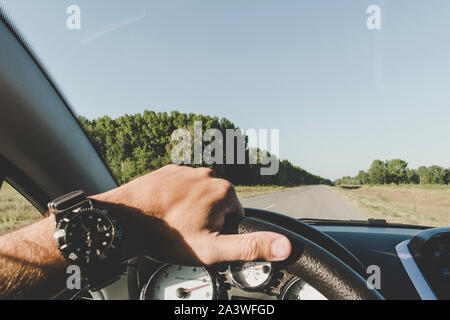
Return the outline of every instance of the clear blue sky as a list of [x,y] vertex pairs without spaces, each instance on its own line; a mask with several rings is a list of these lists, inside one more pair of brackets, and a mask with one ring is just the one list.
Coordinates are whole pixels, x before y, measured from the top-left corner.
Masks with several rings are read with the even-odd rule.
[[[42,0],[0,0],[31,43],[77,113],[92,118],[104,115],[115,117],[144,110],[193,112],[226,117],[242,128],[280,129],[280,155],[312,172],[332,179],[347,175],[356,175],[359,169],[367,169],[373,159],[403,158],[413,167],[436,164],[450,168],[450,1],[370,1],[226,0],[178,1]],[[381,7],[382,30],[371,31],[366,28],[366,9],[371,3]],[[71,31],[66,28],[66,8],[73,3],[82,9],[81,30]]]

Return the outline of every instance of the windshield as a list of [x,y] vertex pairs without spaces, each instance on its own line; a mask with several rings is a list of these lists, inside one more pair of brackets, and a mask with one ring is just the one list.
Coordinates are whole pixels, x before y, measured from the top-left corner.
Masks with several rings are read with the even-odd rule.
[[295,217],[347,220],[385,219],[390,222],[435,226],[450,226],[450,151],[448,138],[449,108],[450,45],[447,36],[450,25],[450,3],[445,1],[234,1],[110,1],[2,0],[4,7],[27,39],[73,109],[119,183],[125,183],[138,176],[170,163],[213,167],[218,175],[232,181],[244,206],[274,211]]

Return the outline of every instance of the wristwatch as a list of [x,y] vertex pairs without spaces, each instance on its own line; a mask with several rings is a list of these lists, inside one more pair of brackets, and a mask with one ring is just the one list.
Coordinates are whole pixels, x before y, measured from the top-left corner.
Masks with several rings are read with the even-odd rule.
[[123,269],[120,247],[122,236],[121,228],[118,218],[113,212],[100,202],[87,198],[83,191],[75,191],[57,198],[48,204],[49,212],[55,216],[56,224],[55,240],[60,252],[70,265],[77,265],[81,271],[81,277],[87,284],[89,289],[93,291],[99,290],[119,278],[122,273]]

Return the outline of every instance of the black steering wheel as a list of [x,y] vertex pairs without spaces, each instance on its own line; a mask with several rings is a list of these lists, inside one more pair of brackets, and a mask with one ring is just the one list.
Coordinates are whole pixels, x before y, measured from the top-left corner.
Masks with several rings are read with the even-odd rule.
[[[245,208],[246,216],[235,219],[227,219],[224,229],[226,233],[241,234],[262,231],[270,231],[285,235],[292,243],[292,254],[287,260],[277,263],[279,269],[284,269],[290,273],[307,282],[329,300],[384,300],[383,296],[374,288],[369,288],[363,276],[365,269],[359,260],[349,251],[335,240],[311,226],[296,219],[273,212],[256,209],[249,209]],[[140,294],[140,285],[143,279],[140,280],[138,273],[139,260],[143,257],[139,257],[128,262],[127,268],[129,293],[131,297],[138,298]]]
[[226,228],[228,232],[241,234],[262,231],[270,231],[282,234],[289,238],[292,244],[292,254],[287,260],[283,262],[285,269],[292,274],[304,280],[329,299],[336,300],[384,300],[383,296],[374,288],[369,288],[366,281],[359,274],[340,259],[315,243],[302,236],[287,229],[263,220],[257,219],[250,217],[243,217],[236,221],[227,221]]

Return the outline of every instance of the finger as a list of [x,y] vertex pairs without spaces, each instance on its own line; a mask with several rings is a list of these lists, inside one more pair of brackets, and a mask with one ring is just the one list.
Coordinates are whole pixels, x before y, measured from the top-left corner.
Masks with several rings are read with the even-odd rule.
[[202,167],[195,169],[195,172],[201,176],[204,176],[214,178],[216,177],[216,175],[215,171],[207,167]]
[[209,222],[206,228],[213,232],[220,232],[224,225],[225,219],[233,220],[243,216],[244,214],[244,210],[242,206],[237,197],[234,187],[229,181],[222,179],[217,179],[216,177],[213,181],[212,187],[217,194],[216,196],[220,199],[213,205],[209,217]]
[[252,233],[237,235],[217,235],[213,241],[212,245],[216,253],[215,262],[242,261],[252,261],[256,260],[277,261],[281,261],[288,258],[292,249],[290,241],[285,236],[271,232],[256,232]]

